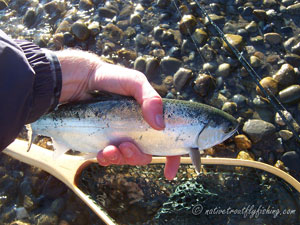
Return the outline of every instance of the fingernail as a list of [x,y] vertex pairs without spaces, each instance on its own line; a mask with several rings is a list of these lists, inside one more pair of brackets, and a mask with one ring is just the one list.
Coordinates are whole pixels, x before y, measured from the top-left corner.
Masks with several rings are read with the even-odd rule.
[[130,158],[133,154],[132,150],[129,148],[127,147],[123,149],[123,152],[126,158]]
[[164,128],[165,127],[164,120],[162,114],[157,114],[155,118],[156,119],[156,123],[159,127]]

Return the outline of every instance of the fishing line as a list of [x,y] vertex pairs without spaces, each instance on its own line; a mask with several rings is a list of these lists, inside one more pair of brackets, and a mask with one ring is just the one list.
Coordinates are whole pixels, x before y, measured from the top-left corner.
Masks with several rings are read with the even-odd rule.
[[[292,132],[296,139],[300,142],[300,138],[297,132],[289,121],[282,112],[281,110],[283,110],[287,111],[287,110],[282,104],[276,96],[267,88],[270,92],[270,94],[265,90],[259,82],[261,78],[252,67],[241,53],[233,46],[230,43],[225,36],[223,32],[219,27],[210,17],[207,12],[200,4],[198,0],[195,0],[195,1],[201,12],[207,19],[209,23],[213,26],[219,35],[222,39],[227,45],[247,71],[250,75],[253,80],[263,93],[269,101],[271,105],[280,116],[285,123]],[[188,28],[188,30],[189,34],[195,45],[196,43],[193,39],[189,30]],[[293,122],[297,124],[299,127],[299,125],[296,120],[292,117]],[[175,0],[173,0],[174,3],[177,9],[178,10],[179,10],[175,2]],[[199,54],[200,52],[196,44],[196,47]],[[201,58],[203,59],[202,55]],[[295,150],[298,151],[299,153],[299,150]]]

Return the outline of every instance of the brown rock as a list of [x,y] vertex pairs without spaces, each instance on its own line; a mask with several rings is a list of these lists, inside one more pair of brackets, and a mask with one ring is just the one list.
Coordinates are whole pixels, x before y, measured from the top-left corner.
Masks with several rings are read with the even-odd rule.
[[253,154],[253,153],[246,151],[240,151],[237,156],[237,159],[249,160],[254,161],[255,159],[255,158]]
[[[226,39],[230,42],[229,43],[240,51],[241,51],[244,45],[244,42],[242,36],[233,34],[225,34]],[[229,48],[225,42],[223,42],[223,46],[227,51],[231,52],[230,48]]]
[[[271,94],[276,95],[278,92],[278,82],[271,77],[267,77],[263,78],[260,82],[261,86],[266,90],[268,94]],[[257,93],[262,96],[264,96],[264,95],[258,86],[256,88]]]
[[197,21],[195,17],[192,15],[184,15],[181,20],[179,24],[179,28],[182,34],[186,35],[191,34],[193,33],[196,25],[197,25]]
[[275,75],[273,75],[274,80],[278,81],[278,85],[279,84],[281,88],[285,88],[295,83],[296,74],[294,68],[294,67],[289,64],[283,64],[279,70],[277,71]]
[[265,41],[266,41],[271,44],[277,44],[281,43],[282,39],[281,35],[277,33],[273,32],[275,33],[268,33],[264,34],[264,37]]
[[251,148],[252,146],[252,144],[250,140],[245,135],[241,134],[242,135],[237,135],[234,137],[234,141],[239,151],[240,150],[246,150]]

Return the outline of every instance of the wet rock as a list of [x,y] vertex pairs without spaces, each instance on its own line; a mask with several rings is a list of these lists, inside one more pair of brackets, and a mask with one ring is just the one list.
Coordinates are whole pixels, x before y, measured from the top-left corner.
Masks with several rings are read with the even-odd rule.
[[173,87],[173,77],[171,76],[166,76],[162,83],[164,84],[162,85],[165,85],[168,90],[171,90]]
[[90,32],[88,28],[83,22],[79,21],[78,21],[73,24],[72,23],[71,30],[71,31],[76,38],[81,41],[84,41],[88,39],[90,34]]
[[300,100],[300,85],[292,85],[288,87],[279,92],[279,98],[282,103],[292,103],[296,102]]
[[298,153],[294,151],[291,151],[284,153],[281,158],[281,160],[284,164],[287,167],[291,170],[293,170],[297,172],[298,174],[300,171],[300,164],[299,162],[300,158]]
[[238,108],[242,108],[246,106],[248,101],[246,97],[240,94],[237,94],[233,96],[231,100],[237,104]]
[[273,75],[274,80],[276,80],[281,88],[286,88],[286,87],[291,85],[294,84],[294,83],[296,79],[296,74],[294,68],[289,64],[283,64],[279,70],[277,71],[275,75]]
[[145,72],[146,66],[146,59],[143,57],[141,56],[137,58],[136,59],[134,63],[134,69],[139,71],[143,73]]
[[233,114],[237,112],[237,104],[234,102],[225,102],[223,106],[222,105],[222,110],[232,115]]
[[171,2],[171,0],[157,0],[157,3],[156,4],[161,8],[165,8],[170,6]]
[[103,33],[104,37],[105,37],[111,41],[117,43],[119,43],[123,38],[124,33],[123,32],[120,28],[115,25],[111,23],[110,23],[106,25],[103,30],[104,31]]
[[250,22],[250,23],[246,25],[245,29],[250,33],[255,33],[257,31],[258,27],[257,23],[254,21]]
[[195,27],[197,24],[196,18],[192,15],[184,15],[181,20],[179,24],[179,28],[181,33],[185,35],[192,34],[194,31]]
[[300,42],[299,42],[291,48],[291,52],[295,54],[300,55]]
[[240,150],[247,150],[251,148],[252,146],[252,144],[250,140],[245,135],[241,134],[242,135],[237,135],[234,137],[234,141],[239,151]]
[[219,65],[218,68],[215,73],[216,73],[217,76],[227,77],[230,73],[231,67],[229,63],[223,63]]
[[23,20],[24,25],[28,27],[31,27],[34,23],[36,19],[36,15],[35,10],[31,9],[28,9],[25,14]]
[[[271,77],[267,77],[263,78],[260,82],[261,85],[266,91],[270,96],[270,94],[275,96],[278,92],[278,82]],[[264,96],[264,95],[258,86],[256,88],[257,93],[262,96]]]
[[102,7],[101,6],[98,10],[99,14],[100,17],[109,18],[111,19],[117,15],[117,12],[114,10],[110,8]]
[[218,66],[216,62],[212,61],[210,62],[204,63],[203,65],[203,69],[204,71],[213,72],[217,70]]
[[61,33],[70,32],[71,28],[71,24],[68,22],[70,21],[64,20],[58,25],[58,27],[55,32],[56,33]]
[[300,65],[300,56],[296,54],[286,54],[284,57],[284,58],[286,61],[288,63],[294,66],[295,67],[299,67]]
[[[166,56],[165,51],[162,49],[155,49],[151,52],[150,53],[150,54],[157,58],[162,58]],[[152,41],[151,46],[154,46],[152,44],[154,43]]]
[[40,213],[36,219],[37,225],[57,225],[58,223],[58,216],[53,213],[41,213],[41,215]]
[[182,63],[182,61],[176,58],[170,57],[167,56],[162,59],[160,65],[163,72],[164,73],[168,75],[173,75],[180,67]]
[[100,32],[100,26],[99,22],[94,21],[93,23],[92,21],[92,23],[88,25],[88,29],[89,29],[91,35],[94,36],[98,35]]
[[205,61],[209,61],[209,62],[214,60],[216,55],[216,51],[213,49],[207,44],[204,45],[204,46],[200,48],[200,52]]
[[159,68],[159,62],[157,58],[151,57],[153,58],[147,58],[146,62],[145,73],[148,79],[151,80],[157,75]]
[[268,158],[267,162],[272,165],[275,163],[275,156],[273,152],[269,152],[268,157]]
[[24,197],[23,204],[24,208],[29,211],[29,212],[38,207],[37,200],[33,195],[25,195]]
[[280,160],[277,160],[274,166],[275,167],[284,171],[285,171],[285,167],[284,163]]
[[287,130],[280,130],[279,132],[279,136],[285,141],[286,141],[292,138],[293,137],[293,133],[291,131]]
[[[283,126],[285,126],[285,123],[281,117],[278,112],[277,112],[275,116],[275,121],[278,125]],[[284,110],[285,111],[281,111],[282,113],[288,121],[291,121],[292,120],[292,116],[288,111]]]
[[254,44],[252,45],[262,45],[263,43],[263,37],[259,35],[258,36],[252,37],[250,37],[250,42]]
[[201,45],[205,43],[207,40],[208,36],[206,32],[202,29],[201,28],[197,28],[193,34],[192,36],[193,38],[196,42],[196,43]]
[[65,11],[65,2],[60,1],[56,0],[49,2],[44,5],[44,10],[45,8],[46,13],[50,15],[50,18],[58,18],[62,13],[63,12]]
[[259,20],[266,20],[267,18],[266,11],[262,9],[255,9],[254,8],[253,13]]
[[255,155],[254,157],[253,153],[246,151],[240,151],[237,156],[237,159],[249,160],[254,161],[255,159]]
[[252,119],[254,120],[249,120],[244,124],[243,128],[243,132],[247,134],[248,137],[255,143],[256,143],[273,134],[274,134],[276,129],[274,125],[268,122],[262,120],[258,120]]
[[71,47],[75,46],[75,39],[74,35],[73,35],[70,33],[69,32],[65,32],[63,35],[63,44],[69,47]]
[[286,8],[286,12],[287,14],[298,15],[300,14],[300,3],[296,3],[296,4],[291,5]]
[[[209,14],[210,17],[212,21],[219,25],[223,25],[225,22],[225,17],[223,16],[218,15],[214,14]],[[210,24],[209,20],[205,17],[204,21],[204,25],[208,26]]]
[[118,17],[119,20],[123,20],[129,17],[134,14],[138,14],[136,13],[134,13],[134,6],[131,4],[126,4],[121,10]]
[[136,36],[136,30],[134,28],[130,27],[129,27],[124,31],[124,35],[125,37],[130,39]]
[[277,44],[281,43],[282,39],[281,35],[277,33],[267,33],[265,34],[264,35],[264,40],[271,44]]
[[[230,34],[225,34],[226,39],[228,40],[230,44],[240,51],[241,51],[244,45],[244,42],[242,36],[238,35]],[[225,42],[223,42],[223,47],[229,52],[231,52],[230,48],[229,48]]]
[[79,3],[79,9],[82,10],[89,10],[93,8],[93,6],[94,6],[92,1],[90,0],[80,0]]
[[118,54],[119,58],[124,59],[128,61],[134,61],[137,57],[137,53],[134,51],[127,49],[123,48],[117,51],[117,56]]
[[60,215],[64,209],[65,205],[65,200],[62,198],[57,198],[59,199],[55,199],[51,204],[50,211],[55,214],[58,215]]
[[253,55],[253,56],[250,57],[250,63],[253,67],[257,68],[261,66],[262,64],[261,60],[257,57]]
[[140,14],[135,13],[131,15],[130,18],[130,24],[133,26],[137,25],[141,23],[141,19],[142,19],[140,15]]
[[207,104],[208,104],[217,108],[221,109],[222,107],[228,100],[225,96],[220,93],[216,92],[215,91],[211,97],[207,99],[207,98],[205,99],[206,103]]
[[6,9],[5,8],[9,5],[7,5],[6,1],[2,0],[0,2],[0,10]]
[[274,111],[268,108],[257,108],[254,113],[252,117],[253,119],[257,119],[266,121],[272,123],[274,122]]
[[162,41],[163,37],[164,29],[158,26],[154,27],[153,31],[154,37],[156,40],[161,41]]
[[184,68],[180,68],[174,75],[174,79],[173,80],[176,91],[181,91],[181,90],[192,77],[192,70]]
[[292,37],[290,38],[283,43],[284,48],[288,51],[291,51],[291,49],[296,43],[297,45],[297,41],[295,37]]
[[141,34],[137,34],[135,42],[136,42],[136,46],[140,47],[144,47],[148,45],[148,38],[145,36]]
[[201,97],[204,97],[208,95],[213,92],[216,87],[216,83],[214,78],[212,76],[205,74],[199,74],[197,78],[194,82],[194,86],[193,88],[197,94],[198,93]]

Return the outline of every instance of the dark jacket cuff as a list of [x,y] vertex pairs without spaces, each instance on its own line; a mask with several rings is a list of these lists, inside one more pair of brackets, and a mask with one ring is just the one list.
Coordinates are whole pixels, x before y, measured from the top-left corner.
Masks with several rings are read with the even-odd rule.
[[46,113],[52,111],[58,104],[62,86],[62,76],[60,64],[55,54],[47,49],[42,49],[30,42],[26,41],[21,41],[17,40],[16,42],[22,49],[30,65],[35,72],[35,78],[33,88],[33,98],[32,107],[27,118],[26,123],[30,123],[35,121],[41,116]]

